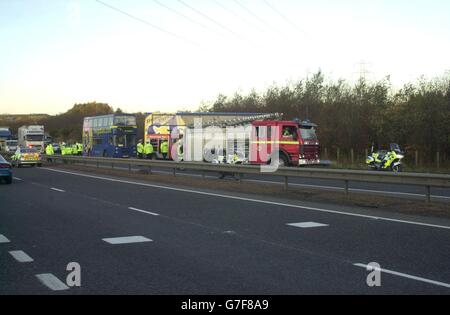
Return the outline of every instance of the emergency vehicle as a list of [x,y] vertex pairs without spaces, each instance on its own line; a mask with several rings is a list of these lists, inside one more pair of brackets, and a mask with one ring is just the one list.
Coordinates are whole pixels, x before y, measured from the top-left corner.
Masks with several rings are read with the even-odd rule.
[[199,161],[218,163],[267,164],[274,162],[278,165],[290,165],[294,166],[305,165],[317,165],[321,163],[319,156],[320,152],[319,142],[316,133],[317,125],[308,121],[295,120],[291,121],[282,120],[282,114],[278,113],[265,114],[261,113],[177,113],[175,114],[152,114],[147,117],[145,129],[145,141],[154,144],[155,151],[159,150],[159,141],[169,141],[169,157],[174,160]]

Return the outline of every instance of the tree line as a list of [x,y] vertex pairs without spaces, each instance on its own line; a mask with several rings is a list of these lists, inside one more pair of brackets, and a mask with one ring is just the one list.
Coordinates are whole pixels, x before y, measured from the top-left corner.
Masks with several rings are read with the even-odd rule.
[[320,70],[309,78],[290,83],[283,86],[272,86],[262,93],[258,93],[254,90],[247,94],[236,93],[231,97],[220,94],[216,99],[201,106],[199,110],[203,111],[232,112],[277,112],[284,113],[284,118],[289,120],[294,118],[307,119],[318,124],[318,135],[322,146],[332,149],[352,149],[362,151],[371,147],[388,147],[390,143],[395,142],[408,151],[419,150],[423,155],[425,160],[431,162],[439,151],[444,160],[450,157],[450,73],[431,79],[420,78],[417,82],[406,84],[399,89],[394,89],[388,76],[378,81],[371,82],[361,78],[354,85],[345,80],[328,80]]

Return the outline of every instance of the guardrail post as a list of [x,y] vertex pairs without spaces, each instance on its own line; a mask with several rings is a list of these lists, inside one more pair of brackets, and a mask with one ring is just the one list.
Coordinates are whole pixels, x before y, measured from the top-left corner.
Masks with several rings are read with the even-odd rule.
[[350,152],[351,154],[351,163],[353,166],[354,162],[354,152],[353,147]]
[[111,163],[111,168],[114,169],[114,163]]
[[176,176],[176,169],[174,166],[173,171],[173,176]]
[[284,191],[287,191],[288,189],[288,176],[285,176],[284,179]]
[[337,162],[339,162],[340,156],[340,150],[338,147],[336,153],[337,158]]
[[428,184],[426,187],[426,202],[429,203],[431,202],[431,188]]
[[202,179],[205,179],[205,171],[202,171]]
[[415,165],[417,168],[418,164],[418,158],[419,160],[418,154],[418,150],[416,150],[415,153]]
[[347,198],[349,195],[349,182],[348,180],[344,180],[344,191]]
[[152,174],[152,171],[151,166],[148,166],[148,170],[149,174]]
[[100,162],[96,161],[96,167],[99,168],[99,163]]
[[131,163],[130,165],[129,163],[128,168],[129,173],[131,173]]
[[440,153],[441,152],[437,151],[436,156],[436,161],[437,167],[439,170],[440,164]]

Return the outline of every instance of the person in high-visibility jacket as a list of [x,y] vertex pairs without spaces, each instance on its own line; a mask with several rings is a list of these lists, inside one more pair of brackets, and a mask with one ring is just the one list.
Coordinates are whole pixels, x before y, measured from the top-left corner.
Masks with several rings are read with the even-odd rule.
[[137,145],[137,154],[139,159],[142,159],[143,157],[144,150],[144,146],[142,142],[142,139],[140,139]]
[[144,146],[144,150],[145,158],[148,159],[153,159],[153,151],[154,153],[153,145],[150,143],[146,143]]
[[61,154],[62,156],[66,155],[66,148],[65,144],[61,144],[60,146]]
[[[51,143],[47,145],[45,149],[46,155],[50,156],[53,155],[54,155],[54,149]],[[53,160],[51,158],[47,158],[47,161],[50,162]]]
[[162,141],[160,145],[160,151],[162,154],[164,159],[166,159],[168,151],[169,151],[169,146],[168,141]]
[[83,146],[82,144],[77,142],[76,144],[77,150],[77,155],[82,155],[83,150]]
[[54,153],[54,149],[52,145],[53,144],[48,144],[45,149],[46,155],[53,155]]
[[71,154],[73,155],[77,155],[78,149],[77,143],[74,143],[71,148]]

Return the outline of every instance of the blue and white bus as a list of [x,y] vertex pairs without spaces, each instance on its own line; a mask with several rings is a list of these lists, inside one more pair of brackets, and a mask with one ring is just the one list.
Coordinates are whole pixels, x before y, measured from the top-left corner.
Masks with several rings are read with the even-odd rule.
[[106,115],[90,117],[85,117],[83,124],[83,133],[82,137],[83,147],[83,156],[117,157],[116,158],[136,157],[137,132],[136,117],[130,114],[109,114],[111,115]]

